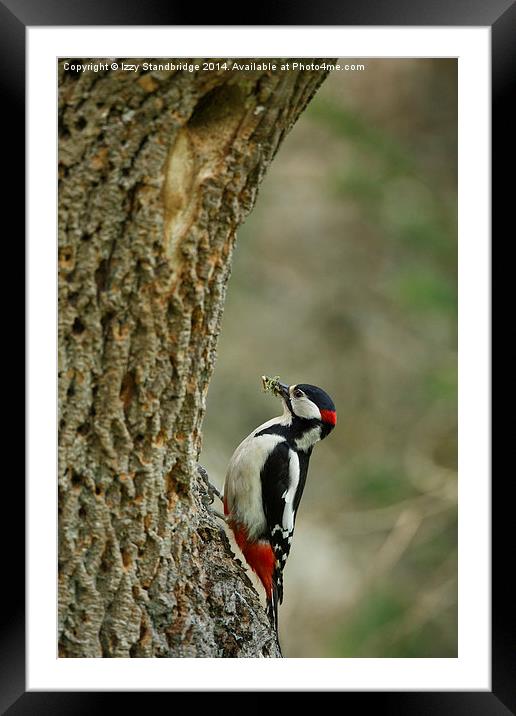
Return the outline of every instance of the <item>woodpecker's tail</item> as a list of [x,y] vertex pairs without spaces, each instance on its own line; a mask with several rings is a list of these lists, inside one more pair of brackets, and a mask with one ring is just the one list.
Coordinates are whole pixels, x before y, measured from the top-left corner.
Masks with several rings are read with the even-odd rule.
[[276,635],[277,642],[280,653],[282,657],[281,646],[279,639],[278,620],[278,612],[279,600],[278,587],[275,581],[273,583],[271,597],[267,599],[267,613],[271,623],[275,631]]

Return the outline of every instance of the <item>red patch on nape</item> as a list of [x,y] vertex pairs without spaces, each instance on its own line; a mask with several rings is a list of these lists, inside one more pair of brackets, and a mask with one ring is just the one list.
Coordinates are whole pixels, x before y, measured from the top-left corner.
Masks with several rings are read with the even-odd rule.
[[321,410],[321,418],[323,422],[330,424],[334,426],[336,425],[337,419],[336,411],[328,410]]

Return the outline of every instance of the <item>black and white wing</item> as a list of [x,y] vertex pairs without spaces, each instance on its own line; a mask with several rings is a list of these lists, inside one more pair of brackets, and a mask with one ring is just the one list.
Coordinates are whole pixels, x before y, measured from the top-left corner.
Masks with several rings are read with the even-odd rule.
[[304,486],[304,481],[301,477],[299,458],[297,452],[291,449],[286,442],[281,442],[274,449],[267,459],[261,472],[263,506],[268,528],[268,536],[276,558],[276,565],[274,577],[278,600],[282,603],[283,591],[282,573],[290,551],[294,529],[296,511],[299,503],[300,495]]

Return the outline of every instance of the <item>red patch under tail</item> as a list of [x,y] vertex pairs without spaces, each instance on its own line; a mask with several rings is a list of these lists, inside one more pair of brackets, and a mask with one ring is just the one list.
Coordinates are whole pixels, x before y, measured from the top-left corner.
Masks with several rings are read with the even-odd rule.
[[241,526],[235,526],[231,525],[234,533],[237,544],[242,551],[247,562],[260,579],[264,587],[268,601],[272,598],[273,584],[273,577],[275,566],[275,556],[270,544],[264,541],[252,542],[248,541],[246,529]]
[[[234,533],[237,544],[242,551],[246,560],[250,566],[257,575],[262,583],[266,593],[267,605],[267,613],[272,625],[276,632],[279,651],[281,656],[281,646],[279,641],[278,626],[278,589],[274,579],[276,559],[270,543],[263,541],[252,542],[248,540],[247,531],[242,525],[235,524],[230,519],[229,523]],[[225,502],[224,507],[227,515],[227,506]]]

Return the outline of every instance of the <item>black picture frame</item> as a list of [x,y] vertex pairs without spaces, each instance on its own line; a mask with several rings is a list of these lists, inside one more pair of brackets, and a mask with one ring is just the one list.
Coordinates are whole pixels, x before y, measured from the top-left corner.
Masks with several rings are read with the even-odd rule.
[[[514,148],[514,113],[509,104],[512,77],[515,73],[516,23],[516,4],[511,0],[463,0],[454,2],[410,0],[369,0],[339,5],[328,0],[279,4],[273,7],[261,1],[257,3],[253,21],[241,19],[241,6],[234,15],[231,6],[204,5],[202,25],[242,25],[489,26],[492,33],[492,113],[493,231],[501,235],[502,226],[511,226],[507,215],[513,203],[513,178],[510,147]],[[0,0],[0,83],[6,123],[4,142],[18,147],[16,161],[9,165],[9,204],[19,217],[24,216],[22,184],[25,164],[20,155],[25,143],[25,35],[27,26],[106,25],[195,25],[200,10],[184,4],[151,0],[19,0]],[[381,709],[381,713],[417,716],[426,714],[495,716],[516,713],[516,638],[513,628],[514,592],[507,588],[506,577],[514,560],[512,504],[505,496],[503,477],[499,482],[493,480],[492,491],[493,518],[492,523],[492,691],[444,692],[344,692],[340,694],[341,708],[348,709],[358,699],[358,708]],[[0,638],[0,712],[15,716],[22,714],[90,714],[94,709],[121,708],[121,692],[25,692],[24,536],[21,527],[24,522],[24,485],[20,475],[9,480],[9,510],[15,518],[16,539],[5,539],[3,574],[9,581],[8,605],[3,611]],[[134,706],[149,698],[149,692],[129,694]],[[503,286],[493,292],[493,300],[503,301]],[[171,705],[172,694],[162,694]]]

